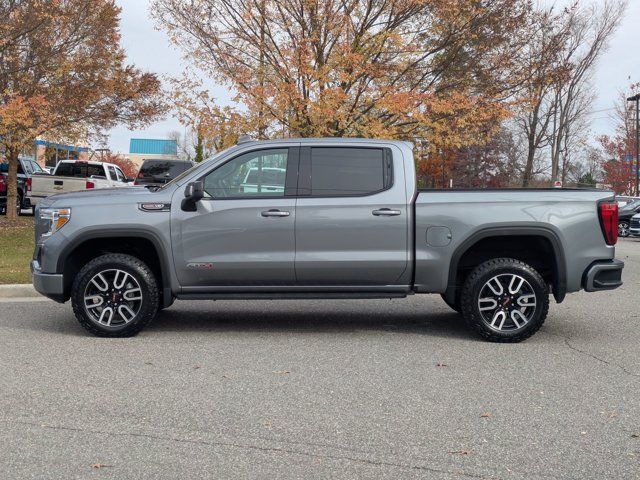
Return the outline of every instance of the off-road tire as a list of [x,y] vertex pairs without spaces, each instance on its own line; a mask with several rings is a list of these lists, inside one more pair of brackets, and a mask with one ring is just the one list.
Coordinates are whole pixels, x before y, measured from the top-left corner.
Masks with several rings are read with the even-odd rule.
[[[519,260],[508,258],[496,258],[485,262],[476,267],[466,279],[461,294],[461,304],[463,317],[470,328],[486,340],[491,342],[512,343],[520,342],[530,337],[542,327],[548,313],[549,305],[549,290],[546,283],[539,273],[529,265]],[[480,313],[478,302],[481,290],[490,279],[499,274],[513,274],[518,275],[527,281],[535,294],[536,306],[531,318],[523,327],[514,331],[506,331],[498,332],[492,329],[483,319]]]
[[[76,276],[71,289],[71,300],[74,313],[80,324],[91,334],[101,337],[131,337],[139,333],[157,314],[159,302],[159,291],[156,279],[149,267],[139,259],[133,256],[124,254],[106,254],[92,260],[85,265]],[[86,311],[84,297],[87,285],[96,274],[111,269],[121,270],[134,277],[140,286],[142,293],[142,300],[140,309],[135,317],[126,324],[115,327],[108,327],[93,320]]]

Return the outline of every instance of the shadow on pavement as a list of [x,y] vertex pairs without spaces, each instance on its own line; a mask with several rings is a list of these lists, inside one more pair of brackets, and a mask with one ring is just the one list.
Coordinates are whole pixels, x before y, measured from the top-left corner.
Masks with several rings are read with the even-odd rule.
[[378,313],[358,312],[351,310],[335,310],[306,312],[272,309],[267,311],[256,309],[228,309],[217,311],[182,311],[178,305],[159,313],[157,317],[145,330],[149,334],[169,332],[286,332],[309,333],[343,333],[361,330],[393,332],[473,339],[478,339],[466,326],[461,316],[455,313],[413,313],[382,311]]
[[[274,305],[265,311],[262,304],[246,305],[241,308],[225,305],[218,309],[209,307],[198,311],[194,308],[185,308],[178,302],[174,306],[162,312],[143,330],[142,334],[149,337],[160,335],[216,332],[295,332],[300,334],[311,333],[334,333],[339,334],[358,331],[368,331],[391,332],[473,340],[480,340],[466,326],[461,316],[453,312],[426,311],[422,312],[401,310],[394,312],[391,308],[365,311],[357,310],[350,306],[343,308],[328,305],[326,310],[316,307],[311,311],[304,311],[304,305],[297,310],[288,306],[284,308]],[[62,335],[83,336],[88,335],[74,317],[70,307],[66,305],[42,315],[34,315],[27,321],[12,324],[12,328],[19,328],[49,332]]]

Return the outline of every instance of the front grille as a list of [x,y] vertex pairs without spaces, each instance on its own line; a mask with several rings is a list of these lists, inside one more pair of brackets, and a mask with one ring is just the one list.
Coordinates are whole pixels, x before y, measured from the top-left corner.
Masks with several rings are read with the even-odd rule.
[[633,228],[640,228],[640,218],[632,218],[630,222],[630,227]]

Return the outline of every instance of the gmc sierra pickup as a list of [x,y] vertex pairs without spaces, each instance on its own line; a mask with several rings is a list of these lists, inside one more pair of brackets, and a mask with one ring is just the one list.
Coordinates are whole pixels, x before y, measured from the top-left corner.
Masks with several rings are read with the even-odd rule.
[[211,299],[397,298],[420,293],[439,293],[450,307],[461,313],[471,328],[488,341],[515,342],[528,338],[541,327],[548,312],[550,294],[560,303],[568,292],[609,290],[620,286],[623,263],[614,258],[618,230],[617,205],[611,192],[591,190],[418,190],[410,142],[354,139],[291,139],[260,142],[244,141],[185,172],[156,191],[140,188],[94,190],[56,195],[43,199],[37,207],[35,251],[31,265],[34,285],[39,292],[59,302],[71,301],[76,318],[91,334],[110,337],[134,335],[176,299]]

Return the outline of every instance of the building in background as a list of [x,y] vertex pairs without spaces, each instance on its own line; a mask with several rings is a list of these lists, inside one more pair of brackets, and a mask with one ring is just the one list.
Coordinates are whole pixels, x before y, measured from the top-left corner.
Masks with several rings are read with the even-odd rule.
[[[77,160],[88,160],[91,154],[89,147],[74,145],[69,145],[42,140],[36,140],[32,147],[25,148],[21,153],[21,157],[27,159],[36,161],[42,167],[55,167],[59,161],[68,159]],[[0,162],[5,162],[4,152],[0,152]]]
[[86,147],[74,145],[68,145],[41,140],[35,140],[35,160],[42,166],[51,167],[55,167],[59,161],[71,159],[74,160],[88,160],[90,153],[90,149]]
[[178,146],[176,140],[160,139],[138,139],[132,138],[130,141],[129,159],[134,163],[139,166],[147,159],[174,160],[178,160]]

